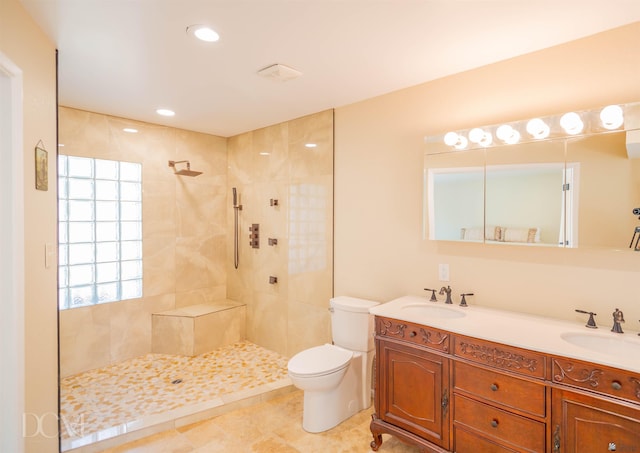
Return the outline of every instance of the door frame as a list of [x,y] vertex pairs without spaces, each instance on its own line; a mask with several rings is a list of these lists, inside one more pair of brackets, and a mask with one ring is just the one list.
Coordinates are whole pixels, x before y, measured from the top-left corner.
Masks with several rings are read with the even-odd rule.
[[0,212],[3,219],[0,223],[0,362],[4,371],[0,379],[0,400],[2,404],[0,411],[0,443],[5,451],[24,452],[23,426],[24,402],[25,354],[24,338],[25,332],[24,317],[24,188],[23,113],[23,71],[0,51]]

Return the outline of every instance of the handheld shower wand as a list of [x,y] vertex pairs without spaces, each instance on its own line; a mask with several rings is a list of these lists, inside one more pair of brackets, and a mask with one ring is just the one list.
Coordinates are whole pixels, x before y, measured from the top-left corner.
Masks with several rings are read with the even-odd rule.
[[239,211],[242,210],[242,205],[238,204],[238,198],[237,191],[235,187],[232,188],[233,203],[234,215],[234,266],[236,270],[239,265]]

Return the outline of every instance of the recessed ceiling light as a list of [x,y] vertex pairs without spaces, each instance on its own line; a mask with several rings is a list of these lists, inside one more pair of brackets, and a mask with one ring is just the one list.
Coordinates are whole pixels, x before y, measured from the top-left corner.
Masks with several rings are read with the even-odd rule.
[[270,154],[270,152],[263,151],[259,153],[260,155],[265,156],[269,156]]
[[315,143],[307,143],[306,142],[305,147],[309,148],[313,148],[317,147],[317,144]]
[[156,113],[163,116],[171,117],[175,115],[175,112],[169,109],[168,109],[161,108],[156,110]]
[[199,24],[198,24],[188,26],[186,30],[187,34],[198,39],[202,41],[209,42],[216,42],[220,39],[218,33],[208,26]]
[[123,131],[129,133],[137,133],[138,131],[137,129],[131,128],[124,128]]

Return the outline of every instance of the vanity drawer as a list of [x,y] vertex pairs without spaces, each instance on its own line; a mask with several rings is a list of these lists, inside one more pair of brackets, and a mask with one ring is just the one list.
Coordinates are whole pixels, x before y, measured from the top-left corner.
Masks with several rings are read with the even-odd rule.
[[468,431],[477,433],[500,444],[512,447],[518,451],[537,453],[545,451],[545,424],[501,410],[486,404],[479,402],[454,393],[454,426],[460,428],[465,427]]
[[415,344],[446,353],[450,353],[450,337],[449,333],[425,326],[383,317],[376,316],[376,334],[383,337],[393,338],[403,340]]
[[477,435],[460,428],[454,427],[454,451],[457,453],[517,453],[518,450],[501,445],[493,439],[488,439]]
[[482,340],[460,336],[455,336],[454,341],[454,355],[478,363],[502,370],[520,374],[540,379],[544,379],[546,372],[546,360],[544,355],[531,351]]
[[546,388],[542,383],[538,383],[484,369],[464,363],[454,361],[454,372],[453,381],[455,391],[462,391],[508,408],[516,409],[535,416],[545,417]]
[[640,403],[640,376],[639,374],[590,363],[587,363],[576,360],[554,357],[552,360],[552,378],[553,382],[583,389],[605,395],[630,401],[637,404]]

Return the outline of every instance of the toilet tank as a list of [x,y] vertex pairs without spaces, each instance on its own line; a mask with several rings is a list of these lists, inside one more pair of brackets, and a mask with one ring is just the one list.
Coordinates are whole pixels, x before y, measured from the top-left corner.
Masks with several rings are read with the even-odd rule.
[[373,333],[374,329],[374,316],[369,313],[369,308],[380,304],[374,301],[344,296],[331,298],[330,302],[332,338],[335,345],[354,351],[371,351],[374,347]]

